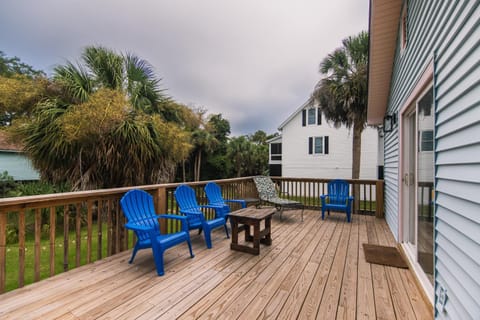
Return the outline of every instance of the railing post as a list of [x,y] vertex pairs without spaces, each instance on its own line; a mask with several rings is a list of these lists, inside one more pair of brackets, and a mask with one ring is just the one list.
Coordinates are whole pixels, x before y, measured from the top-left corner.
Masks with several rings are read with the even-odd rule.
[[382,180],[377,180],[376,183],[376,207],[375,214],[376,218],[384,218],[384,181]]
[[[167,190],[165,187],[161,187],[157,189],[157,193],[155,198],[154,196],[154,203],[157,214],[165,214],[167,211]],[[167,224],[165,223],[161,223],[161,233],[167,233]]]
[[6,237],[7,217],[7,213],[5,212],[1,212],[0,210],[0,294],[5,292],[6,272]]

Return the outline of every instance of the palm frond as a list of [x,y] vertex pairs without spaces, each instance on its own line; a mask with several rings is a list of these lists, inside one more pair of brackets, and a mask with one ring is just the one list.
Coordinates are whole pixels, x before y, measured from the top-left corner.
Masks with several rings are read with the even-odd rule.
[[94,89],[94,85],[92,81],[91,76],[86,69],[84,69],[81,65],[75,66],[72,62],[67,62],[67,64],[63,66],[58,66],[54,68],[54,80],[58,82],[67,92],[68,95],[77,103],[85,102]]

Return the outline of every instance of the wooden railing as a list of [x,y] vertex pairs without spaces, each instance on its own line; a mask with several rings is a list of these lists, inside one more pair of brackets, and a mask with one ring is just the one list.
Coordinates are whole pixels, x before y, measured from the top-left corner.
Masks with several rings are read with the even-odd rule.
[[[125,220],[119,205],[119,200],[125,192],[134,187],[56,194],[0,199],[0,293],[40,280],[131,248],[135,240],[133,234],[124,228]],[[319,208],[319,196],[326,192],[327,179],[272,178],[278,185],[284,196],[301,201],[309,208]],[[352,193],[358,185],[357,191],[361,194],[355,212],[369,212],[383,217],[383,181],[352,180]],[[160,213],[178,213],[178,208],[174,198],[174,191],[179,183],[142,186],[135,187],[149,192],[154,198],[156,210]],[[221,186],[225,198],[254,198],[258,196],[255,186],[251,177],[215,181]],[[203,204],[207,203],[203,190],[207,181],[187,183],[196,190],[198,203]],[[175,224],[162,225],[162,233],[176,230],[179,226]],[[215,213],[206,211],[207,219]]]
[[[320,201],[320,195],[327,194],[327,184],[332,179],[298,178],[272,177],[279,187],[280,192],[285,197],[302,202],[306,207],[313,208],[318,208],[321,206]],[[354,196],[354,213],[371,214],[383,219],[383,213],[384,207],[383,203],[384,195],[383,180],[346,180],[350,185],[350,194]]]

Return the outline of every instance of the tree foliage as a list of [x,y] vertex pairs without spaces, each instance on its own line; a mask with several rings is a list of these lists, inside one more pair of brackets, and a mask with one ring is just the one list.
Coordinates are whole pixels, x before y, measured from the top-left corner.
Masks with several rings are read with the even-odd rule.
[[23,137],[26,150],[32,160],[33,165],[39,170],[43,178],[56,183],[68,181],[74,190],[81,190],[169,182],[173,180],[177,163],[187,157],[191,148],[189,134],[183,130],[179,121],[170,121],[178,110],[171,100],[164,96],[158,86],[159,81],[154,75],[148,63],[130,54],[122,55],[101,47],[87,47],[82,56],[83,62],[76,65],[70,62],[65,65],[55,68],[54,82],[60,89],[60,94],[52,98],[42,100],[36,107],[34,117],[26,124],[18,128],[17,133]]
[[333,122],[336,127],[343,125],[353,129],[352,160],[352,178],[359,179],[360,168],[361,134],[366,125],[367,113],[367,81],[368,59],[368,33],[364,31],[355,36],[351,36],[343,40],[343,46],[337,49],[322,60],[319,71],[323,77],[317,84],[314,91],[313,96],[320,106],[325,116],[328,120]]
[[31,66],[23,62],[17,57],[9,57],[2,51],[0,51],[0,76],[6,77],[10,77],[19,75],[23,75],[32,78],[40,76],[45,76],[44,71],[36,70]]
[[266,142],[266,133],[260,130],[251,135],[248,135],[232,138],[228,146],[227,156],[232,165],[233,173],[237,177],[254,175],[265,174],[268,168],[268,145]]

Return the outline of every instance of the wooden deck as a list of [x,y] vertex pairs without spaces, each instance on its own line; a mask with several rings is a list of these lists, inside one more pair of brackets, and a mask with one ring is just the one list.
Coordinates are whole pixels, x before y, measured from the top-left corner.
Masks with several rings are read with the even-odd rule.
[[281,222],[275,214],[272,223],[272,246],[262,246],[259,256],[230,250],[230,241],[220,229],[212,234],[213,249],[206,249],[202,237],[191,231],[195,259],[190,259],[186,245],[180,245],[165,254],[165,276],[157,277],[150,249],[140,251],[133,265],[127,263],[131,250],[20,289],[0,295],[0,319],[170,319],[253,319],[257,318],[300,319],[314,318],[321,319],[433,319],[431,307],[425,302],[409,270],[370,264],[364,261],[362,243],[395,245],[395,241],[384,220],[369,216],[354,215],[351,224],[347,224],[344,214],[334,213],[323,222],[318,211],[305,210],[305,221],[301,223],[300,212],[286,211]]

